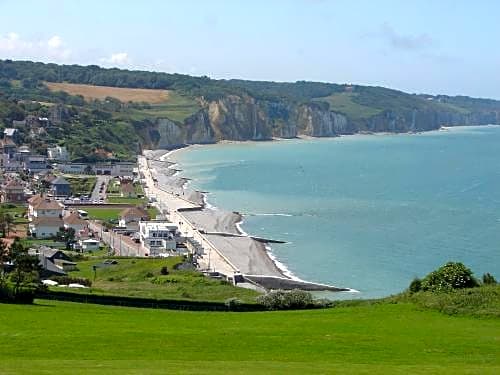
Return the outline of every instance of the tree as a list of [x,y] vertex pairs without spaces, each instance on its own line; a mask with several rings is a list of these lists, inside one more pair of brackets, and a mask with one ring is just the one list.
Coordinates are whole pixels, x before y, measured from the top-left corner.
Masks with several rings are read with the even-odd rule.
[[56,235],[56,238],[66,244],[66,249],[71,249],[71,245],[75,242],[75,233],[76,235],[75,229],[70,227],[66,228],[64,227],[60,227],[59,230]]
[[10,259],[9,253],[7,247],[5,243],[1,238],[0,241],[0,288],[2,288],[5,284],[5,278],[6,280],[5,273],[5,265]]
[[0,214],[0,226],[2,230],[3,238],[7,237],[10,233],[14,224],[14,220],[11,214],[3,212],[1,213]]
[[10,251],[10,258],[14,267],[12,273],[11,271],[10,279],[14,286],[14,295],[17,296],[24,292],[33,293],[39,286],[39,273],[40,269],[38,257],[29,255],[27,250],[17,238],[11,245],[9,249]]
[[459,262],[448,262],[448,263],[427,275],[422,281],[421,285],[421,289],[425,291],[449,291],[454,289],[458,289],[475,287],[479,285],[478,281],[474,277],[472,271],[463,264]]
[[493,275],[492,275],[489,273],[485,273],[482,278],[483,284],[488,285],[495,285],[497,282]]

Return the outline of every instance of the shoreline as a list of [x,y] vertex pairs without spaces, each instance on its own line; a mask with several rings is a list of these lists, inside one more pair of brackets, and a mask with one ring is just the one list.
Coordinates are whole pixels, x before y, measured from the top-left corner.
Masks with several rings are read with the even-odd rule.
[[[268,243],[264,243],[263,247],[267,257],[272,261],[275,266],[283,276],[292,280],[300,282],[308,282],[294,275],[292,271],[273,254],[272,248]],[[197,146],[206,146],[204,145],[189,145],[184,147],[166,152],[160,159],[170,164],[168,168],[172,167],[180,164],[175,160],[171,159],[172,155],[181,151],[187,151]],[[250,238],[252,235],[245,231],[242,226],[245,222],[244,217],[246,215],[235,211],[231,212],[239,217],[238,221],[234,222],[234,226],[238,234]],[[216,211],[224,211],[224,210],[209,203],[208,198],[209,192],[201,192],[203,198],[204,208]],[[238,142],[237,140],[235,143],[231,142],[226,144],[233,144],[243,143],[247,141]]]
[[[153,153],[160,153],[159,160],[168,164],[166,169],[175,172],[168,174],[172,177],[176,177],[184,181],[180,188],[187,191],[187,186],[193,179],[178,177],[183,170],[174,167],[179,166],[179,162],[175,159],[175,155],[200,147],[263,143],[268,142],[270,143],[288,141],[310,141],[326,139],[333,140],[344,138],[355,138],[365,136],[388,136],[415,135],[432,132],[442,131],[441,129],[446,127],[441,128],[424,132],[407,132],[401,133],[379,132],[364,132],[340,135],[332,137],[316,137],[303,135],[292,138],[278,138],[274,137],[267,140],[246,140],[242,141],[228,140],[223,140],[215,143],[205,144],[194,144],[184,145],[168,150],[154,150]],[[273,252],[269,243],[263,243],[262,248],[266,256],[283,277],[302,283],[310,283],[298,277],[283,263],[279,260]],[[215,211],[224,212],[224,210],[209,203],[208,196],[209,192],[194,191],[201,194],[201,202],[198,202],[204,211],[204,209]],[[240,219],[233,224],[238,235],[248,237],[252,236],[243,229],[245,214],[231,212],[238,215]],[[357,290],[341,287],[342,291],[357,292]],[[316,285],[325,285],[320,283]]]

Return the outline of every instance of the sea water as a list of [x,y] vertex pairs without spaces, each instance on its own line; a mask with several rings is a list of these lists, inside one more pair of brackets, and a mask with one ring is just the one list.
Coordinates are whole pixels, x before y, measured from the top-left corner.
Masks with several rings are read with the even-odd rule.
[[245,143],[195,147],[175,156],[186,176],[194,179],[190,187],[209,191],[208,202],[216,207],[244,213],[243,230],[262,237],[288,241],[282,245],[272,245],[272,254],[294,275],[302,279],[357,289],[361,298],[386,296],[404,290],[415,276],[421,277],[448,261],[461,261],[471,268],[478,277],[488,271],[500,279],[500,126],[463,127],[412,135],[361,135],[324,139]]

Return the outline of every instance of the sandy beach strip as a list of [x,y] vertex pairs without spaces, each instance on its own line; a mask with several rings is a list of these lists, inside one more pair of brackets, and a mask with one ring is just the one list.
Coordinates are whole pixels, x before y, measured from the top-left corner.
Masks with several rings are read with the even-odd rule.
[[332,291],[349,290],[333,286],[308,282],[289,275],[286,269],[280,269],[280,262],[275,262],[267,247],[270,240],[257,240],[242,231],[240,227],[243,217],[241,213],[225,211],[205,204],[206,193],[187,188],[187,179],[181,177],[177,165],[174,160],[169,159],[174,152],[180,151],[158,150],[154,151],[145,151],[144,156],[139,156],[139,167],[143,176],[148,197],[154,197],[157,201],[156,205],[171,221],[179,226],[179,230],[186,236],[198,242],[203,247],[203,254],[198,260],[200,269],[215,271],[230,277],[238,273],[245,275],[246,284],[259,285],[267,289],[283,288],[281,289],[328,290]]
[[[237,226],[241,219],[241,215],[217,209],[203,207],[203,193],[184,188],[185,183],[183,179],[172,172],[172,162],[161,161],[161,152],[157,151],[153,153],[146,152],[148,158],[155,157],[155,160],[140,158],[139,164],[147,186],[147,195],[156,197],[158,208],[168,211],[171,221],[179,225],[180,231],[206,245],[207,251],[201,262],[211,268],[230,276],[235,272],[274,276],[285,277],[268,255],[264,244],[249,237],[241,236]],[[208,234],[218,232],[226,235]],[[164,149],[163,154],[167,153]]]

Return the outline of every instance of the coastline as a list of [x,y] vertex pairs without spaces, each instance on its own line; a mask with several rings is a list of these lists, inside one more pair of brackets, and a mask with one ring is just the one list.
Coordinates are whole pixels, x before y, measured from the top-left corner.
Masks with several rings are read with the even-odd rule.
[[[417,135],[422,132],[391,133],[387,132],[379,133],[363,132],[361,133],[339,135],[335,137],[323,137],[301,136],[293,138],[274,138],[262,141],[247,140],[243,141],[224,140],[209,144],[197,144],[185,145],[169,150],[147,150],[154,155],[153,159],[165,163],[161,171],[171,179],[168,185],[176,187],[186,192],[189,201],[200,206],[200,211],[183,212],[184,217],[196,226],[209,233],[218,233],[231,234],[243,237],[251,238],[251,234],[247,233],[243,228],[245,214],[234,212],[226,211],[209,203],[208,192],[187,188],[192,179],[180,177],[182,170],[178,168],[179,163],[175,156],[182,152],[187,152],[195,148],[217,146],[260,143],[264,142],[309,141],[321,139],[327,139],[334,140],[342,138],[356,138],[366,136],[384,136]],[[275,256],[269,243],[253,241],[262,256],[271,262],[278,274],[271,276],[283,277],[299,283],[309,283],[293,274],[291,270]],[[230,215],[237,215],[239,219],[233,219],[231,223],[221,226],[222,221],[227,221]],[[227,247],[220,243],[215,244],[223,248],[222,253],[227,252]],[[359,292],[349,288],[337,288],[342,291]],[[203,218],[203,213],[207,213],[208,218]],[[217,218],[221,214],[225,219]],[[442,130],[436,129],[429,132]],[[193,194],[197,195],[193,200]],[[216,225],[210,225],[213,221]]]
[[[210,204],[207,197],[208,192],[199,191],[186,188],[186,184],[191,180],[179,176],[180,169],[176,168],[178,162],[172,159],[173,155],[181,151],[185,151],[202,145],[192,145],[172,150],[146,150],[139,164],[143,167],[145,162],[146,169],[141,169],[141,172],[150,174],[151,185],[147,185],[148,196],[153,196],[158,199],[157,204],[161,212],[166,212],[171,221],[180,225],[180,229],[187,237],[191,237],[203,243],[208,249],[200,259],[201,268],[210,271],[218,271],[227,276],[236,278],[236,274],[241,274],[245,282],[240,286],[269,289],[301,289],[311,291],[343,291],[358,292],[351,289],[305,281],[297,277],[282,263],[275,257],[269,244],[275,242],[279,243],[283,241],[254,237],[242,228],[245,214],[223,210]],[[154,188],[155,192],[151,194]]]
[[[268,241],[256,241],[244,228],[245,214],[236,213],[222,210],[210,204],[210,199],[207,192],[191,190],[190,179],[181,177],[176,158],[180,152],[190,150],[197,147],[218,146],[226,144],[236,144],[263,143],[251,141],[225,141],[219,143],[207,145],[193,145],[181,147],[171,150],[163,150],[151,151],[149,156],[155,175],[165,180],[157,182],[169,189],[169,193],[197,208],[193,210],[182,210],[182,215],[208,239],[212,246],[220,250],[222,258],[226,257],[236,270],[248,275],[264,275],[280,277],[291,280],[303,281],[293,275],[288,268],[275,257]],[[373,134],[362,134],[346,135],[341,137],[360,137],[368,135],[418,135],[423,133],[392,133],[384,134],[377,133]],[[452,129],[456,127],[445,127],[425,133],[437,132]],[[319,139],[308,137],[305,141]],[[292,139],[283,139],[289,141],[300,140],[296,138]],[[329,138],[334,140],[340,137]],[[235,247],[238,251],[232,251]],[[464,126],[460,129],[468,128]]]
[[[267,257],[268,257],[283,276],[292,280],[302,282],[307,282],[294,275],[293,273],[285,264],[279,261],[272,251],[272,247],[267,243],[262,243],[260,247]],[[223,228],[225,232],[231,232],[234,227],[236,234],[247,237],[251,237],[251,234],[247,233],[243,228],[245,214],[237,212],[227,212],[226,215],[237,215],[237,220],[235,220],[230,225]],[[179,165],[177,161],[172,159],[172,155],[181,152],[188,151],[194,147],[205,146],[203,145],[191,145],[166,152],[160,159],[171,164],[168,168]],[[204,208],[218,212],[226,212],[221,209],[213,205],[208,202],[208,196],[209,192],[201,192],[203,199],[203,204]],[[223,143],[227,144],[233,144],[246,143],[247,141],[231,141]],[[219,226],[218,230],[222,229]]]

